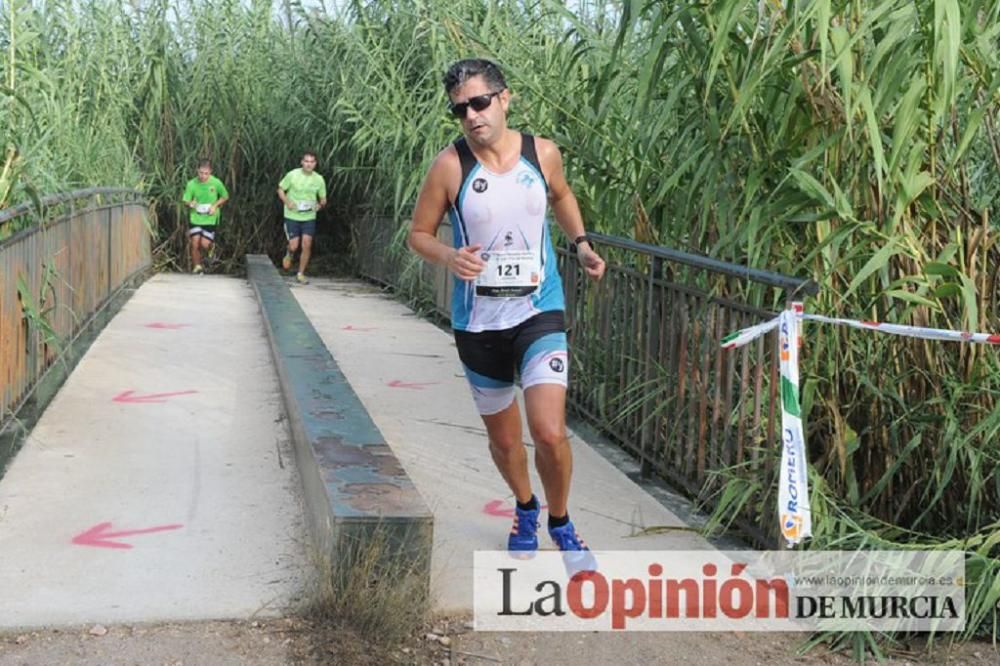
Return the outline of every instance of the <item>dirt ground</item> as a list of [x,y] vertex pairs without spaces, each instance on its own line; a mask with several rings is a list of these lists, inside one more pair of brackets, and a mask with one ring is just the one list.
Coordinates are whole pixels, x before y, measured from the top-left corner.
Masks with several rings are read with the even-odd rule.
[[[469,618],[442,619],[429,624],[402,644],[390,648],[365,640],[346,627],[293,617],[284,619],[100,626],[50,629],[0,634],[0,666],[70,665],[75,666],[239,666],[344,664],[349,665],[413,664],[454,665],[498,664],[521,666],[540,664],[737,664],[762,665],[803,664],[844,665],[856,663],[848,657],[817,648],[801,656],[797,653],[806,636],[786,634],[686,633],[559,633],[537,634],[472,632]],[[972,643],[949,650],[945,646],[929,654],[915,646],[892,655],[891,664],[951,664],[992,665],[1000,663],[1000,650],[988,643]]]

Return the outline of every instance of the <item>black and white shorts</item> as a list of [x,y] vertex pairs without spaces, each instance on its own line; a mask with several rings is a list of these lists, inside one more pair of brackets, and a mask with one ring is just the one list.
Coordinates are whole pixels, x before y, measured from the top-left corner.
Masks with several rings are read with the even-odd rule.
[[215,233],[215,228],[212,226],[189,226],[189,236],[193,237],[199,235],[210,241],[214,241]]
[[478,410],[481,415],[495,414],[507,408],[514,400],[515,371],[519,376],[522,389],[541,384],[556,384],[568,387],[568,347],[563,314],[561,310],[540,313],[510,329],[474,333],[454,330],[456,345]]

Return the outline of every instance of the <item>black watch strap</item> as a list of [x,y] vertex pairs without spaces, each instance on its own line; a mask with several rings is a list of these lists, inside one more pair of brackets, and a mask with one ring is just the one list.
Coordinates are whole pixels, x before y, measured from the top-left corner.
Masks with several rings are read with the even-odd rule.
[[590,243],[591,241],[588,235],[583,234],[573,239],[573,245],[578,247],[580,243],[586,242]]

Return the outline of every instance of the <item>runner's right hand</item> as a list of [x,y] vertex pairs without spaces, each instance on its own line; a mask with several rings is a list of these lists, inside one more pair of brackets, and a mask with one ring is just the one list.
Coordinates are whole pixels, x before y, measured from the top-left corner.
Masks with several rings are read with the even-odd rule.
[[485,262],[480,258],[481,243],[452,250],[447,262],[447,268],[454,274],[462,280],[471,281],[475,279],[485,268]]

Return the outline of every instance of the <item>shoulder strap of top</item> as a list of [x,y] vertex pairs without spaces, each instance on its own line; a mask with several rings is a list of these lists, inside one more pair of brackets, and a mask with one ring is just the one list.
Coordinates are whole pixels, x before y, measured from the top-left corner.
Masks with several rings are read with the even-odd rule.
[[461,137],[453,143],[459,156],[462,170],[462,178],[461,183],[463,184],[470,173],[477,163],[477,160],[468,145],[465,137]]
[[537,154],[535,143],[535,136],[522,132],[521,154],[531,165],[535,167],[542,176],[543,180],[545,179],[544,173],[541,167]]

